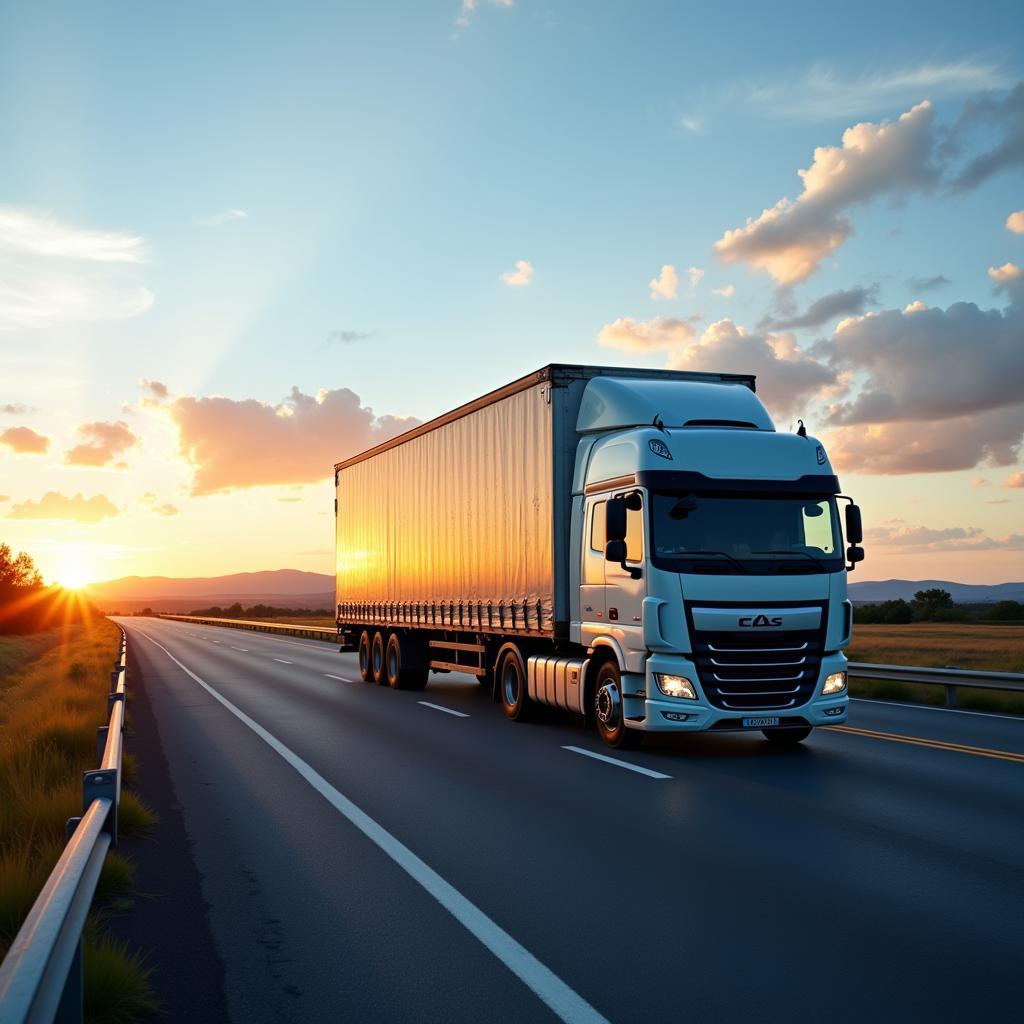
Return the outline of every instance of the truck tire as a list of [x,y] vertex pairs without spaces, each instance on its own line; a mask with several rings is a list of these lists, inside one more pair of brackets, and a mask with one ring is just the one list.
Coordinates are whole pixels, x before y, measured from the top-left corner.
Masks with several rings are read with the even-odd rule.
[[522,721],[528,719],[533,708],[527,690],[527,671],[525,662],[518,647],[510,643],[505,646],[499,654],[497,672],[497,678],[499,694],[506,716],[513,721]]
[[794,746],[808,737],[812,731],[812,727],[802,728],[769,728],[761,730],[764,736],[772,744],[780,746]]
[[615,748],[630,748],[639,745],[643,734],[638,730],[631,730],[626,727],[623,712],[621,675],[617,663],[613,661],[607,661],[599,668],[593,691],[593,701],[594,719],[601,739],[609,746]]
[[388,685],[394,689],[421,690],[425,688],[428,680],[429,670],[416,648],[416,644],[408,637],[398,632],[393,632],[388,636],[385,661],[385,672]]
[[373,681],[378,685],[387,685],[387,681],[385,668],[386,664],[386,651],[385,636],[383,631],[375,631],[371,643],[371,673]]
[[359,673],[361,680],[368,683],[373,681],[371,662],[371,647],[372,643],[370,631],[363,629],[360,635],[358,643],[358,659]]

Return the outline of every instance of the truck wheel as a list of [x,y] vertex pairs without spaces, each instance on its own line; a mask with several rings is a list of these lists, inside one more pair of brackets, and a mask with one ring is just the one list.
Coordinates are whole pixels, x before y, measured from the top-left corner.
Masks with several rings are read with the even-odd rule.
[[360,635],[358,643],[358,662],[360,679],[365,682],[373,682],[371,662],[371,636],[368,630],[364,629]]
[[392,689],[422,690],[427,684],[429,671],[415,655],[412,640],[396,632],[392,632],[388,638],[386,650],[385,669],[387,683]]
[[531,703],[527,691],[527,676],[526,665],[518,648],[510,643],[499,660],[497,677],[500,697],[506,716],[513,721],[525,720],[529,715]]
[[601,739],[609,746],[615,748],[625,748],[638,746],[643,734],[637,730],[631,730],[626,727],[623,714],[621,677],[618,665],[613,661],[607,661],[599,669],[595,683],[593,705],[595,722]]
[[386,662],[384,632],[378,631],[373,634],[371,645],[371,673],[373,681],[378,685],[387,685],[385,666]]
[[773,728],[763,729],[762,733],[768,741],[775,745],[782,746],[794,746],[808,737],[812,730],[810,726],[803,728]]

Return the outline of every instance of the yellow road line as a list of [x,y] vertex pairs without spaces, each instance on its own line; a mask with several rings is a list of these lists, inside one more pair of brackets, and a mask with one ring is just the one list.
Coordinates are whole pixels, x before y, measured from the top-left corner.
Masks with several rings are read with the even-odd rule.
[[1020,763],[1024,763],[1024,754],[996,750],[896,734],[881,732],[842,725],[823,727],[831,731],[902,743],[967,754]]

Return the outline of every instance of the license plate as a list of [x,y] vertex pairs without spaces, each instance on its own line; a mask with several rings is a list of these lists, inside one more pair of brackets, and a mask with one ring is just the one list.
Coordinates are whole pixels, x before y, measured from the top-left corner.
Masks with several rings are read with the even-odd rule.
[[742,726],[745,728],[757,728],[774,727],[779,725],[780,721],[779,717],[774,716],[768,717],[751,717],[742,719]]

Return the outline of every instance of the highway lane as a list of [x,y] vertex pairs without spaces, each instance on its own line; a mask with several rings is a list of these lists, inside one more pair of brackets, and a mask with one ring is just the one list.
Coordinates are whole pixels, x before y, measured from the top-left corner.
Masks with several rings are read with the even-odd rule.
[[[702,736],[656,741],[605,762],[568,748],[609,756],[598,740],[567,716],[550,713],[531,725],[509,724],[474,683],[462,677],[435,675],[425,693],[393,692],[359,683],[354,658],[320,642],[159,620],[125,619],[134,669],[143,676],[193,846],[233,1020],[550,1020],[558,1017],[532,990],[248,726],[180,666],[189,670],[404,845],[583,1001],[609,1020],[797,1020],[928,1017],[943,1020],[1016,1011],[1024,905],[1022,867],[1024,763],[852,733],[819,730],[799,751],[775,751],[754,736]],[[1006,719],[857,703],[850,726],[878,733],[1024,754],[1024,724]]]

